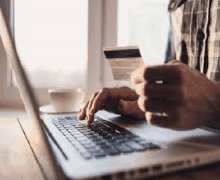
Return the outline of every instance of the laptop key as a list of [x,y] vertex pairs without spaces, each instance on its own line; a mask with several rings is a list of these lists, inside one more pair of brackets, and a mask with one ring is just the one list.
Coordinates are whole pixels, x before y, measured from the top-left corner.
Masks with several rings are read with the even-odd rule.
[[82,135],[79,131],[72,130],[68,130],[73,136]]
[[64,136],[68,139],[70,139],[74,138],[72,135],[68,134],[64,134]]
[[74,135],[74,133],[76,134],[80,134],[79,133],[77,130],[73,129],[68,129],[68,131]]
[[92,155],[97,158],[104,157],[108,155],[104,152],[102,151],[95,151],[95,153],[94,151]]
[[[89,138],[96,137],[97,135],[93,132],[88,132],[90,133],[86,133],[85,136]],[[82,132],[82,134],[83,134],[83,133]]]
[[103,140],[99,138],[92,138],[91,141],[93,141],[96,145],[97,142],[101,142]]
[[92,157],[93,156],[89,153],[87,152],[85,153],[79,153],[86,159],[91,159]]
[[83,138],[85,139],[78,139],[76,140],[80,141],[81,144],[87,144],[91,143],[91,141],[85,137]]
[[73,132],[75,133],[72,133],[75,138],[85,138],[85,136],[79,132],[77,133]]
[[60,127],[56,126],[59,130],[65,130],[66,132],[66,129],[62,126],[58,126]]
[[65,126],[63,126],[67,129],[70,130],[77,130],[74,126],[70,124],[71,125]]
[[[149,144],[150,142],[142,138],[138,138],[140,139],[132,139],[142,145]],[[151,144],[152,144],[152,143],[151,142]]]
[[125,144],[131,148],[132,150],[137,151],[144,151],[145,149],[145,147],[139,144],[134,141],[127,141]]
[[102,140],[100,141],[95,142],[95,144],[99,146],[103,146],[107,144],[107,142]]
[[78,125],[73,126],[78,129],[79,127],[79,129],[84,127],[84,126],[80,124]]
[[64,128],[68,130],[69,129],[73,129],[73,126],[71,125],[62,125]]
[[118,144],[114,146],[121,152],[124,153],[130,153],[134,151],[129,147],[124,144]]
[[146,149],[150,150],[154,150],[159,149],[161,148],[157,145],[150,143],[143,145]]
[[75,116],[71,116],[69,117],[65,117],[65,119],[70,120],[77,120],[77,117]]
[[60,122],[65,121],[67,120],[63,117],[56,117],[58,118],[54,118]]
[[87,137],[87,138],[92,140],[94,141],[98,140],[96,141],[101,140],[103,140],[101,138],[95,135],[89,135],[85,137]]
[[67,134],[69,132],[66,130],[61,130],[63,129],[60,130],[63,134]]
[[112,147],[108,148],[102,148],[106,154],[107,153],[109,155],[115,156],[113,155],[119,155],[120,153],[117,149],[113,149]]
[[88,153],[88,150],[81,146],[79,146],[79,152],[82,153]]
[[98,150],[100,150],[100,147],[99,147],[95,145],[96,146],[93,146],[89,148],[88,149],[87,147],[88,151],[92,152]]
[[81,151],[83,151],[84,147],[79,143],[75,143],[77,142],[73,143],[74,147],[78,149],[79,153]]
[[89,149],[97,147],[96,146],[95,144],[91,143],[84,143],[86,144],[83,143],[81,144],[85,147],[83,148]]
[[93,133],[89,132],[85,131],[87,132],[81,132],[82,134],[86,136],[91,135],[95,135]]
[[86,143],[87,139],[86,137],[74,137],[81,143],[83,143],[85,141]]
[[103,138],[103,139],[112,140],[113,139],[112,135],[109,134],[104,137]]

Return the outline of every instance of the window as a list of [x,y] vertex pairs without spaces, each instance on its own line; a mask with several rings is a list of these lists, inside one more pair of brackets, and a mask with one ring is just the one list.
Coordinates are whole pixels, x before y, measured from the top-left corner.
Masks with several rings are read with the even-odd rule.
[[[96,90],[102,87],[101,77],[102,45],[102,28],[103,0],[84,0],[80,1],[74,0],[68,0],[60,1],[56,0],[52,1],[46,1],[52,4],[45,4],[45,1],[35,1],[22,0],[23,4],[23,10],[19,10],[21,2],[16,2],[12,0],[1,1],[4,5],[7,4],[6,13],[8,15],[8,22],[12,24],[11,28],[15,30],[14,36],[16,36],[16,43],[18,52],[27,71],[30,76],[35,70],[31,67],[33,62],[37,65],[38,73],[41,77],[44,69],[49,68],[53,74],[54,70],[61,74],[61,78],[65,79],[68,73],[70,73],[70,69],[74,69],[78,75],[74,76],[75,80],[67,80],[65,85],[59,82],[62,79],[54,78],[58,82],[54,85],[48,81],[45,83],[40,82],[38,77],[33,76],[34,84],[37,89],[37,93],[41,99],[43,103],[48,102],[47,88],[52,86],[55,87],[64,87],[84,86],[87,91],[86,94],[90,94]],[[12,84],[9,77],[9,83],[7,83],[5,78],[8,75],[5,70],[7,66],[6,55],[3,51],[4,47],[0,47],[2,51],[1,56],[1,68],[3,69],[0,81],[4,84],[2,90],[0,90],[0,100],[7,104],[7,102],[10,104],[22,104],[22,102],[17,88],[10,85]],[[65,71],[61,70],[61,64],[58,69],[57,66],[52,66],[56,63],[51,61],[51,67],[47,65],[43,67],[39,67],[41,57],[38,53],[32,46],[40,48],[39,52],[45,52],[46,59],[48,59],[49,54],[55,51],[60,51],[57,56],[60,57],[60,62],[67,61],[77,60],[77,64],[71,63],[71,65],[65,66]],[[51,31],[50,33],[51,27],[46,27],[47,41],[43,43],[40,35],[44,34],[42,27],[36,27],[37,24],[42,25],[41,17],[35,17],[40,16],[39,13],[45,14],[47,9],[52,8],[52,11],[48,11],[47,21],[58,29],[64,38],[63,42],[59,35]],[[80,25],[83,30],[79,30],[81,34],[84,33],[83,39],[78,45],[76,42],[78,36],[70,38],[72,42],[68,42],[68,38],[65,37],[72,29],[77,30],[73,27],[77,23],[77,29]],[[76,7],[74,6],[80,6],[84,8],[83,12],[78,13],[75,14],[75,20],[80,19],[82,14],[84,11],[83,20],[85,22],[79,21],[73,22],[74,18],[71,18],[74,12],[70,11]],[[62,52],[68,52],[70,55],[70,46],[72,46],[71,50],[74,51],[74,47],[77,44],[77,48],[81,47],[86,52],[81,54],[76,51],[72,58],[66,59],[67,55]],[[59,13],[65,15],[59,19],[59,24],[56,24],[56,20],[52,19],[52,13],[58,14]],[[65,49],[59,50],[57,41],[61,42],[62,46],[65,46]],[[33,34],[34,25],[38,32],[38,38]],[[35,20],[36,24],[31,22],[26,12]],[[52,46],[48,53],[46,49],[42,48],[41,45],[45,47],[48,46]],[[18,16],[14,15],[20,11],[20,21]],[[21,25],[25,25],[29,29],[26,29]],[[36,60],[31,62],[31,57]],[[25,52],[27,48],[31,52]],[[67,21],[61,18],[68,18]],[[33,6],[38,10],[39,11],[34,10]],[[78,71],[83,69],[83,73]],[[61,28],[60,24],[65,27]],[[40,10],[40,6],[44,6]],[[48,41],[52,39],[52,43]],[[60,9],[57,9],[58,4]],[[61,55],[66,58],[61,58]],[[37,13],[35,16],[33,12]],[[72,8],[69,6],[72,4]],[[30,44],[32,47],[28,47]],[[81,66],[79,64],[83,62]],[[16,10],[16,5],[18,6]],[[31,7],[33,8],[31,12]]]
[[[89,95],[102,87],[101,77],[102,45],[102,28],[103,0],[83,0],[79,2],[78,0],[66,0],[62,1],[56,0],[48,0],[47,2],[42,0],[34,0],[29,2],[28,0],[14,1],[6,1],[9,5],[11,7],[7,9],[10,15],[10,19],[12,23],[12,29],[14,29],[14,35],[17,49],[22,62],[31,79],[32,83],[37,90],[37,93],[41,99],[42,103],[48,102],[47,88],[56,87],[82,87],[88,91],[85,93]],[[17,88],[13,86],[9,87],[5,85],[4,92],[0,92],[0,99],[3,101],[15,102],[12,97],[15,96],[16,101],[22,103]],[[10,84],[15,84],[15,80],[13,80]]]
[[169,27],[169,21],[167,9],[168,4],[169,0],[118,0],[118,40],[117,42],[119,46],[130,45],[140,45],[141,53],[146,64],[149,65],[161,64],[164,63],[166,46],[167,44],[168,33]]
[[35,87],[45,88],[49,88],[53,87],[58,88],[63,87],[67,88],[74,87],[85,87],[88,56],[88,0],[61,0],[20,0],[18,1],[14,1],[14,36],[17,49],[22,62],[29,75],[31,80]]
[[[89,96],[95,91],[104,86],[109,87],[117,85],[113,78],[107,62],[102,51],[103,47],[109,46],[140,45],[142,56],[147,64],[154,64],[163,63],[164,59],[169,24],[167,12],[167,8],[168,0],[65,0],[62,1],[58,0],[31,0],[19,0],[19,2],[11,0],[4,0],[0,2],[7,4],[6,9],[8,16],[14,26],[14,33],[19,55],[33,80],[35,86],[42,99],[47,99],[47,88],[54,87],[67,87],[82,86],[87,89],[87,95]],[[0,89],[0,99],[3,101],[16,102],[21,102],[17,88],[8,87],[5,80],[6,70],[6,55],[0,52],[1,58],[1,70],[2,75],[0,79],[4,87],[2,91]],[[78,33],[82,34],[81,39]]]

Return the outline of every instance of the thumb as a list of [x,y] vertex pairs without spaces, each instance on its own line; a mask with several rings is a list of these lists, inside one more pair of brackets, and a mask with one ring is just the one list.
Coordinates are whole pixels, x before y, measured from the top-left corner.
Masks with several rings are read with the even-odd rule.
[[122,115],[131,115],[135,117],[136,118],[143,118],[145,117],[145,113],[139,108],[137,100],[133,101],[128,101],[120,100],[119,103],[119,105],[118,105],[120,109]]

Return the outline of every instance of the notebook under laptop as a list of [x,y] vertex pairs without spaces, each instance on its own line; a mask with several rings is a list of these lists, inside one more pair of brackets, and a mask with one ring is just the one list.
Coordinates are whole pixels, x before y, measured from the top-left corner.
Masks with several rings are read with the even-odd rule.
[[[220,138],[218,134],[207,130],[199,129],[189,131],[181,132],[164,129],[149,125],[144,121],[132,119],[131,117],[122,117],[102,111],[98,112],[96,120],[92,128],[87,128],[82,123],[78,124],[76,116],[50,115],[42,117],[43,121],[40,119],[38,107],[32,90],[28,82],[19,60],[13,41],[11,37],[1,10],[0,11],[0,34],[10,63],[15,75],[21,95],[25,105],[29,118],[33,121],[34,127],[32,135],[33,141],[32,145],[35,155],[43,169],[47,166],[48,171],[43,173],[47,179],[61,179],[65,177],[72,179],[136,179],[149,177],[180,170],[200,166],[206,164],[215,162],[220,160]],[[40,154],[38,149],[43,149]]]

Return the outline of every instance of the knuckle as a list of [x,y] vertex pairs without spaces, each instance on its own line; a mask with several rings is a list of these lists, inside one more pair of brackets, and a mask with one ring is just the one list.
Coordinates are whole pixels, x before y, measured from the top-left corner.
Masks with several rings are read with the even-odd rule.
[[103,88],[99,91],[100,95],[102,93],[108,93],[109,92],[109,88]]
[[121,91],[126,91],[124,92],[131,90],[129,87],[123,86],[121,87],[120,88]]
[[145,112],[146,111],[147,111],[149,104],[149,102],[147,98],[140,96],[138,99],[138,105],[141,110]]
[[179,71],[182,69],[183,65],[179,63],[177,64],[176,65],[176,69]]
[[153,125],[156,123],[154,122],[153,113],[151,112],[146,112],[145,116],[148,123],[152,125]]
[[143,90],[143,94],[147,96],[148,95],[149,95],[151,91],[150,84],[149,83],[145,83],[144,82],[143,87],[141,87]]
[[154,118],[151,116],[150,116],[146,118],[149,124],[152,125],[156,125],[154,122]]
[[179,74],[183,74],[181,73],[187,70],[185,69],[186,67],[184,63],[178,63],[177,65],[176,63],[175,69],[176,67],[176,72]]
[[143,80],[141,79],[145,79],[145,72],[147,71],[148,67],[144,65],[142,66],[136,70],[132,73],[130,79],[131,77],[131,82],[133,82],[134,84],[138,84]]
[[180,61],[178,60],[173,60],[167,63],[168,64],[180,63]]
[[132,101],[119,101],[121,109],[127,112],[131,111],[132,105]]
[[94,114],[92,109],[88,109],[88,111],[89,115],[90,115]]
[[94,92],[96,93],[93,93],[92,98],[96,97],[98,94],[98,92]]
[[120,110],[122,114],[126,114],[127,112],[127,108],[124,102],[125,101],[119,101],[118,107],[119,105],[120,109]]
[[150,104],[148,99],[145,99],[143,102],[143,104],[146,112],[149,108],[150,110]]
[[145,115],[147,120],[149,124],[161,127],[168,128],[173,129],[171,128],[176,129],[174,128],[173,127],[172,120],[168,117],[164,116],[163,113],[157,113],[151,112],[147,112]]
[[137,86],[136,84],[135,89],[136,93],[140,96],[148,96],[149,95],[151,90],[150,91],[150,87],[148,83],[142,83]]
[[144,66],[146,67],[143,68],[143,72],[141,76],[145,81],[147,79],[149,72],[148,74],[149,70],[149,67]]

